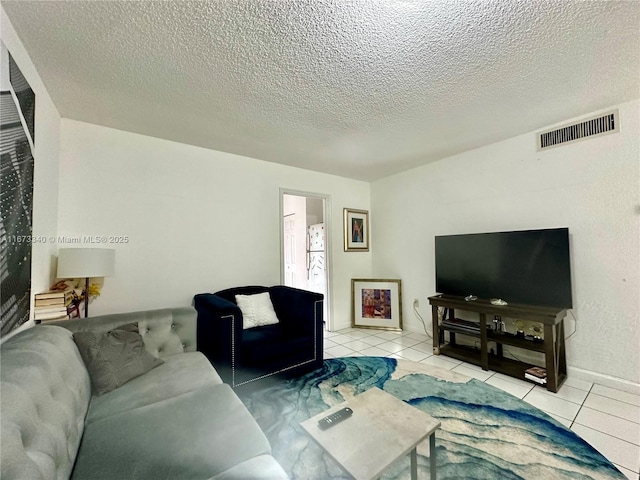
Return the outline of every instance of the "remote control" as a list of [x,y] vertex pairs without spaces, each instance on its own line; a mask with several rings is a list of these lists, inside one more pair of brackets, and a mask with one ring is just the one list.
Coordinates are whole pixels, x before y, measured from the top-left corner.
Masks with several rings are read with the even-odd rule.
[[318,429],[325,430],[333,426],[350,417],[353,413],[352,408],[346,407],[334,413],[323,418],[318,421]]

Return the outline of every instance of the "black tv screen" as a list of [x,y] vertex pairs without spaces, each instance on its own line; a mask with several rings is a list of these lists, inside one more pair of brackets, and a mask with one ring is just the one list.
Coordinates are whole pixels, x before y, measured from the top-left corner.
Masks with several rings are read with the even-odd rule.
[[486,299],[498,298],[510,303],[568,308],[572,308],[572,294],[568,228],[439,236],[435,236],[436,291],[442,294],[460,296],[474,295]]

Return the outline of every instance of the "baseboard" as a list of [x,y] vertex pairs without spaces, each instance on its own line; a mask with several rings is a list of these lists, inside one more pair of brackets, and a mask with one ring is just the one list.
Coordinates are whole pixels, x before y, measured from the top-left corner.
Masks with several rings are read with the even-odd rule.
[[578,368],[567,365],[568,375],[569,379],[573,377],[583,380],[612,388],[637,395],[640,395],[640,384],[631,382],[623,379]]
[[331,331],[334,332],[352,327],[351,323],[335,322]]

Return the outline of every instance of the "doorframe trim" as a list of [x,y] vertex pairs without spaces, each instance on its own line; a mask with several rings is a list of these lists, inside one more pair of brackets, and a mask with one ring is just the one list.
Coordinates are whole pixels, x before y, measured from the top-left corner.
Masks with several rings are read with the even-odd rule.
[[332,259],[331,234],[330,236],[332,222],[331,215],[331,195],[322,193],[305,191],[280,187],[279,192],[279,215],[280,231],[279,235],[280,239],[280,283],[284,284],[285,275],[284,268],[284,208],[283,195],[289,195],[321,199],[324,201],[324,205],[325,241],[325,261],[326,267],[325,271],[326,297],[326,314],[327,318],[324,319],[327,330],[332,331],[332,296],[333,282],[331,281],[333,272]]

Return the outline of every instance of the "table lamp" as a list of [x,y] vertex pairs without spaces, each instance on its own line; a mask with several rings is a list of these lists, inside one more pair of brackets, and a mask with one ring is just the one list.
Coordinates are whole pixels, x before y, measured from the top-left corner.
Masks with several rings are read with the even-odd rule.
[[89,289],[89,279],[93,277],[101,277],[110,276],[114,274],[115,253],[115,249],[93,248],[63,248],[58,250],[58,255],[57,278],[86,278],[84,294],[85,312],[85,318],[88,317]]

